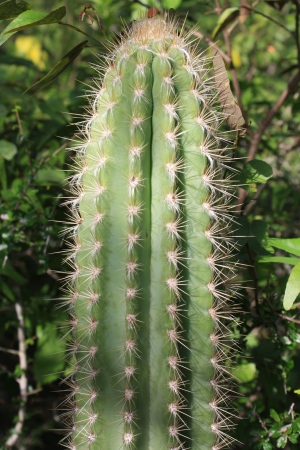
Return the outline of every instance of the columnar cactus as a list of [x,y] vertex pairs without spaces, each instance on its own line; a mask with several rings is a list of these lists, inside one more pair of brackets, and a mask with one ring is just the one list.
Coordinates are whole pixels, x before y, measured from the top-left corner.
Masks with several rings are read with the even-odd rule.
[[74,221],[72,250],[69,258],[72,268],[68,280],[70,321],[73,338],[68,352],[75,366],[69,378],[70,394],[65,404],[67,410],[70,403],[72,419],[65,413],[71,430],[64,443],[69,449],[112,450],[216,450],[233,442],[225,430],[230,427],[232,414],[226,409],[226,381],[229,371],[225,362],[228,344],[227,327],[221,323],[230,313],[227,305],[232,293],[221,289],[230,276],[227,269],[233,245],[227,233],[232,192],[230,178],[223,175],[228,172],[230,140],[219,128],[226,118],[218,105],[218,96],[210,69],[210,58],[200,56],[197,50],[165,15],[157,15],[134,23],[108,58],[103,78],[91,96],[91,113],[83,128],[83,139],[77,150],[77,171],[71,182],[74,196],[68,202]]

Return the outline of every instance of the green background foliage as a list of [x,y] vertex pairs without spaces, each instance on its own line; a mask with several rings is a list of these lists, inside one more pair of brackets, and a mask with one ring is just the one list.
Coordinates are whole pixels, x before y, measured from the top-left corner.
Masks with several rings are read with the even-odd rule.
[[[23,1],[0,1],[0,42],[4,42],[0,49],[0,234],[0,309],[1,315],[0,342],[0,411],[1,417],[0,438],[3,449],[9,437],[14,434],[20,408],[24,407],[25,415],[20,436],[14,448],[31,449],[56,449],[61,436],[57,430],[62,428],[58,409],[68,385],[60,386],[60,379],[68,375],[68,369],[63,355],[68,348],[67,316],[54,299],[60,296],[59,279],[66,268],[63,263],[63,222],[67,221],[66,212],[60,205],[68,194],[65,179],[71,173],[74,150],[67,151],[88,101],[82,96],[97,75],[89,65],[96,62],[95,54],[106,54],[105,40],[116,40],[114,33],[122,31],[122,22],[128,23],[147,8],[138,2],[97,0],[92,2],[101,22],[101,30],[95,12],[89,8],[82,22],[78,17],[86,3],[72,0],[47,2],[39,0]],[[300,442],[300,358],[299,303],[300,211],[299,149],[300,121],[299,83],[300,59],[299,22],[300,4],[298,0],[242,1],[237,0],[219,1],[164,0],[160,2],[147,0],[146,4],[159,8],[174,8],[180,21],[185,21],[188,28],[195,25],[195,39],[201,35],[204,47],[209,47],[213,35],[225,56],[233,91],[250,125],[248,135],[240,140],[234,165],[242,171],[237,180],[246,190],[240,191],[236,217],[239,246],[237,258],[246,268],[238,275],[243,287],[237,303],[241,325],[232,331],[241,349],[239,355],[232,355],[239,396],[233,397],[238,417],[236,430],[232,432],[238,441],[232,449],[298,449]],[[21,306],[27,365],[25,372],[18,353],[20,342],[20,319],[15,305]],[[18,24],[24,28],[14,33],[3,34],[20,13]],[[26,393],[20,396],[20,381],[26,379]],[[283,305],[293,308],[285,312]]]

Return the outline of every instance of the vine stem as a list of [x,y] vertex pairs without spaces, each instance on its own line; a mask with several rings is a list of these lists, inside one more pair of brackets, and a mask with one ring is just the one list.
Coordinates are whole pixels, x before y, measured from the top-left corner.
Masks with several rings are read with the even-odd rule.
[[17,442],[19,438],[22,431],[25,419],[27,399],[28,382],[26,373],[27,369],[27,365],[26,346],[25,341],[24,320],[23,309],[21,303],[16,302],[15,307],[16,314],[18,319],[18,328],[17,332],[19,349],[18,350],[20,368],[22,372],[20,376],[16,381],[18,382],[20,390],[20,396],[21,400],[19,409],[18,414],[18,420],[13,430],[12,434],[5,443],[6,447],[13,447]]

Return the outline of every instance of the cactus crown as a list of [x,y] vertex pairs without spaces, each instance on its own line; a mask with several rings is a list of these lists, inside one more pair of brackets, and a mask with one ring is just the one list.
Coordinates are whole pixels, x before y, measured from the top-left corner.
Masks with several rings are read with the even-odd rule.
[[231,220],[229,203],[234,191],[228,172],[230,160],[228,153],[231,143],[228,135],[220,130],[225,117],[218,105],[217,94],[210,71],[210,58],[201,55],[188,36],[178,33],[176,24],[163,15],[137,21],[108,57],[102,82],[98,82],[90,97],[90,113],[81,130],[81,140],[77,148],[76,172],[70,181],[73,196],[66,202],[72,213],[73,220],[71,252],[68,258],[72,271],[65,277],[69,294],[67,299],[72,333],[68,354],[73,364],[73,371],[66,381],[70,388],[69,398],[64,402],[69,433],[62,443],[70,449],[141,450],[216,450],[233,442],[225,431],[231,426],[232,413],[226,409],[228,369],[225,362],[228,344],[228,333],[224,320],[231,318],[228,305],[233,292],[221,288],[230,277],[230,259],[234,244],[227,230]]

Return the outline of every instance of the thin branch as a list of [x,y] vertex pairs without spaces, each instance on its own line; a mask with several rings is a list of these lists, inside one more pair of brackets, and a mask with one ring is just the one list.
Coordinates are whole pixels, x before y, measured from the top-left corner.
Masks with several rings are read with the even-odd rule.
[[295,37],[297,49],[298,57],[298,65],[300,69],[300,32],[299,27],[300,9],[300,5],[298,0],[294,0],[295,8],[296,6],[295,25]]
[[33,395],[37,394],[38,393],[43,391],[43,388],[37,388],[31,391],[27,392],[27,397]]
[[19,356],[20,368],[22,372],[21,376],[17,380],[20,390],[20,405],[18,413],[18,420],[14,428],[13,433],[6,441],[6,447],[13,447],[18,440],[22,431],[25,419],[26,408],[27,400],[27,396],[28,382],[26,374],[27,368],[27,361],[25,339],[24,322],[23,309],[20,303],[16,301],[15,307],[16,313],[18,320],[18,333],[17,331],[19,350],[18,352]]
[[292,322],[298,324],[300,324],[300,320],[297,320],[292,318],[288,316],[282,315],[284,314],[274,312],[275,315],[280,317],[284,319]]
[[86,33],[82,30],[75,26],[64,22],[59,21],[58,23],[61,25],[69,27],[83,34],[89,38],[102,45],[103,43],[99,40]]
[[280,22],[265,14],[255,9],[251,8],[244,7],[244,8],[250,9],[250,13],[252,11],[253,12],[264,17],[278,26],[282,28],[288,33],[292,35],[293,35],[293,32],[292,32],[287,28]]
[[261,122],[257,131],[254,135],[251,144],[247,160],[249,161],[253,159],[258,149],[260,142],[262,136],[274,117],[288,97],[296,91],[298,84],[300,80],[300,71],[298,71],[296,75],[292,78],[278,99],[266,115],[265,119]]
[[[300,81],[300,69],[296,74],[290,81],[278,99],[268,112],[264,120],[262,120],[259,126],[257,131],[253,134],[250,147],[248,154],[247,161],[253,160],[259,148],[260,142],[263,135],[266,130],[277,113],[289,96],[296,92],[298,85]],[[240,189],[239,192],[239,198],[237,204],[237,211],[242,212],[244,208],[244,204],[247,194],[246,190]]]
[[245,207],[243,212],[247,217],[252,210],[256,204],[262,192],[265,188],[267,184],[265,183],[263,183],[257,190],[256,194],[253,196],[249,202]]
[[19,355],[19,352],[16,350],[9,349],[2,347],[0,347],[0,351],[16,355]]

